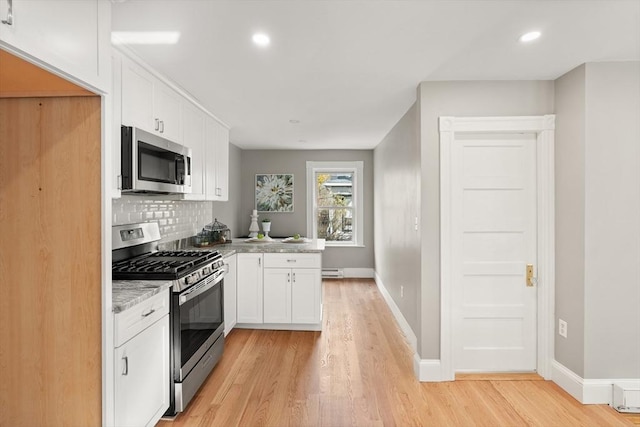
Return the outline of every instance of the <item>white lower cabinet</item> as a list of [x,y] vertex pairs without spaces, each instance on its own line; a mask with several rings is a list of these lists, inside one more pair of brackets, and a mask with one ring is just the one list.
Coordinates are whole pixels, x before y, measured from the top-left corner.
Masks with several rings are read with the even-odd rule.
[[321,322],[321,309],[322,305],[321,296],[321,269],[292,269],[292,275],[291,298],[291,323],[298,324],[316,324]]
[[224,280],[223,294],[224,296],[224,314],[225,332],[224,330],[225,337],[233,328],[237,322],[237,255],[234,254],[224,259],[224,263],[228,269],[227,274]]
[[[258,327],[282,329],[320,330],[322,321],[321,254],[317,253],[266,253],[264,254],[246,254],[238,254],[238,323],[240,327]],[[263,262],[258,270],[257,258]],[[242,324],[252,324],[247,326]]]
[[259,253],[238,253],[237,258],[237,323],[247,323],[258,324],[263,323],[263,254]]
[[291,323],[292,316],[291,305],[291,287],[292,289],[291,278],[292,274],[290,269],[274,268],[264,268],[264,292],[263,303],[264,323]]
[[169,317],[168,313],[169,293],[168,290],[151,298],[124,312],[115,314],[116,346],[114,356],[114,384],[115,402],[114,425],[120,427],[154,426],[169,407],[169,387],[170,383],[169,372]]

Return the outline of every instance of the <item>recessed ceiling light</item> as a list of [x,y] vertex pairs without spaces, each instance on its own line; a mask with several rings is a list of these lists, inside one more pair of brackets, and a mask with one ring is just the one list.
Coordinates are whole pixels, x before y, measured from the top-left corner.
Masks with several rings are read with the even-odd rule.
[[529,32],[524,34],[520,37],[520,41],[523,42],[530,42],[537,39],[542,35],[539,31],[532,31],[534,32]]
[[270,44],[270,40],[269,36],[263,33],[257,33],[252,36],[252,38],[253,42],[257,45],[263,47],[267,46]]
[[118,45],[122,44],[131,45],[147,45],[176,44],[180,37],[180,32],[176,31],[115,31],[111,33],[111,40],[113,44]]
[[300,122],[300,121],[296,119],[292,119],[288,121],[292,124],[299,124]]

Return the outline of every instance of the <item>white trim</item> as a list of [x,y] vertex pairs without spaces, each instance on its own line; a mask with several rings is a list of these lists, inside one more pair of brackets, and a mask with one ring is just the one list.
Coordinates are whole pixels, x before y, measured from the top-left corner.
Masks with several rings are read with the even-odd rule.
[[317,224],[315,220],[315,213],[316,189],[314,176],[316,172],[342,172],[346,171],[354,173],[353,183],[353,187],[354,196],[351,208],[355,215],[354,220],[353,231],[354,237],[353,242],[337,242],[325,241],[325,247],[364,247],[364,205],[363,201],[364,195],[364,176],[363,172],[364,166],[364,161],[306,161],[307,197],[307,236],[316,238],[317,234]]
[[612,405],[613,399],[613,384],[635,384],[640,383],[640,379],[584,379],[557,361],[553,359],[550,364],[551,372],[550,379],[582,404],[605,404]]
[[405,336],[412,350],[416,353],[414,357],[417,356],[417,338],[410,326],[388,291],[377,272],[374,272],[374,276],[375,282],[380,292],[395,318],[401,330]]
[[441,208],[440,212],[441,230],[441,331],[440,338],[442,377],[446,380],[454,380],[455,376],[454,360],[452,311],[451,232],[451,147],[457,133],[471,132],[476,133],[495,133],[526,132],[535,133],[537,137],[537,189],[538,193],[537,206],[538,275],[537,322],[538,339],[537,344],[537,372],[547,380],[551,375],[551,362],[554,356],[554,318],[555,266],[554,236],[555,231],[554,200],[554,143],[555,115],[538,116],[500,117],[439,117],[440,147],[440,186]]
[[441,361],[436,359],[420,359],[419,355],[415,352],[413,361],[414,363],[414,373],[417,379],[421,382],[438,382],[449,381],[443,377],[443,373]]
[[374,278],[374,270],[371,268],[343,268],[344,278]]

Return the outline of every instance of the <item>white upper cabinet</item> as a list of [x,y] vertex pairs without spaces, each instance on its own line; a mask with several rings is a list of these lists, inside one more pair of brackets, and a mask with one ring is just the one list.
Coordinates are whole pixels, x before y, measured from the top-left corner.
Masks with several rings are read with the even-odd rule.
[[229,152],[229,129],[211,117],[207,117],[206,128],[206,138],[205,153],[207,169],[206,174],[206,200],[227,201],[228,197]]
[[182,132],[181,109],[182,97],[176,92],[168,86],[157,79],[154,83],[154,129],[164,137],[173,141],[179,142]]
[[124,125],[137,127],[178,143],[182,143],[182,119],[181,115],[182,97],[178,93],[148,71],[131,60],[123,56],[122,71],[122,120]]
[[0,0],[0,46],[11,52],[36,62],[40,66],[80,85],[96,92],[108,92],[110,88],[110,54],[111,48],[110,39],[111,13],[110,2],[106,0]]
[[182,112],[183,133],[182,142],[184,145],[192,149],[192,163],[191,167],[192,183],[192,193],[184,195],[184,198],[190,200],[205,200],[205,119],[206,116],[204,112],[194,105],[188,102],[184,102]]
[[113,49],[111,58],[112,70],[112,79],[111,96],[105,98],[107,108],[111,107],[111,131],[112,173],[110,177],[112,198],[117,198],[121,197],[122,180],[121,167],[121,134],[122,112],[122,102],[121,98],[122,90],[121,78],[122,74],[122,57]]
[[188,200],[228,201],[229,149],[229,129],[201,106],[191,97],[175,87],[170,81],[132,59],[133,55],[121,49],[113,49],[112,55],[113,67],[112,107],[113,125],[113,158],[112,197],[116,198],[121,196],[120,185],[120,125],[133,126],[186,146],[192,149],[192,192],[178,197]]

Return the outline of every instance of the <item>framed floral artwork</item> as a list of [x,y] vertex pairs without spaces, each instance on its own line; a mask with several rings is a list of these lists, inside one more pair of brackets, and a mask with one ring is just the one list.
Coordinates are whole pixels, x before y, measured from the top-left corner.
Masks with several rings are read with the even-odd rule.
[[294,207],[293,201],[294,193],[294,178],[293,174],[256,174],[255,195],[255,200],[256,210],[260,212],[294,212]]

